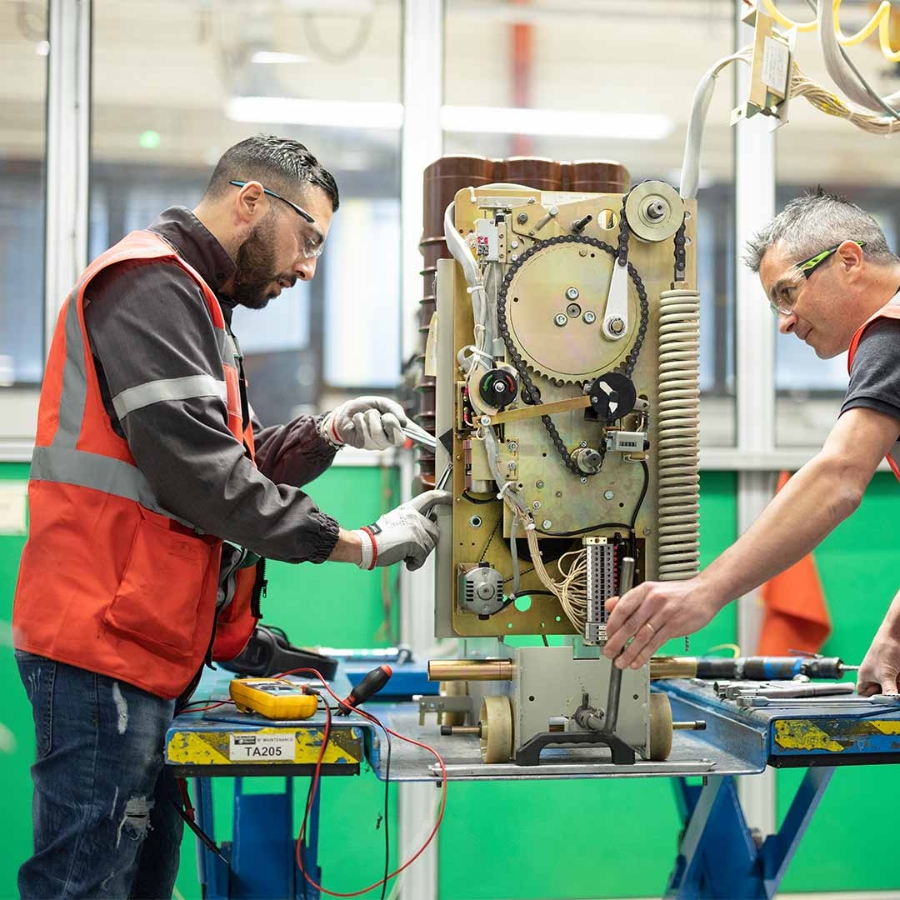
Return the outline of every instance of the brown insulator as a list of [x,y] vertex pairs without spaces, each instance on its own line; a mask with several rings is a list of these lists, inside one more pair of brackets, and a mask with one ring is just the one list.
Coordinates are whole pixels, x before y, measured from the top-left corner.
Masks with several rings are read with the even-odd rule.
[[535,157],[512,157],[505,160],[505,170],[504,181],[508,183],[517,184],[537,189],[543,191],[558,191],[561,187],[561,164],[557,161],[545,158]]
[[[479,187],[492,181],[494,168],[493,161],[485,157],[475,156],[445,156],[435,161],[424,170],[423,243],[419,246],[428,246],[429,242],[439,243],[443,238],[444,230],[443,221],[446,208],[454,199],[457,192],[466,187]],[[440,257],[447,258],[451,255],[443,243]],[[426,265],[434,265],[426,257]]]
[[424,329],[427,331],[436,308],[436,301],[434,296],[425,296],[420,302],[420,330]]
[[630,186],[630,175],[627,169],[620,163],[608,160],[585,160],[574,162],[566,166],[564,173],[568,181],[563,183],[562,190],[578,193],[626,193]]

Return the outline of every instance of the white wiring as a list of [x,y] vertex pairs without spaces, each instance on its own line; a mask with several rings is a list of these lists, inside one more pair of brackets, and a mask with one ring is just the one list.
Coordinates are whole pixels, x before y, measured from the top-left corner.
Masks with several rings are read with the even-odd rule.
[[882,98],[868,86],[860,74],[849,62],[842,52],[835,29],[834,20],[834,7],[830,0],[817,3],[818,36],[828,74],[849,99],[853,103],[870,110],[889,110],[900,97],[900,92]]
[[751,48],[745,48],[736,53],[721,59],[710,68],[699,82],[695,91],[687,131],[681,178],[681,197],[686,200],[695,199],[699,183],[700,161],[703,131],[709,106],[714,93],[719,73],[732,63],[738,61],[749,63]]
[[892,116],[878,116],[853,110],[837,96],[810,78],[794,62],[792,70],[791,97],[800,96],[823,113],[835,117],[844,119],[860,129],[873,134],[889,136],[895,132],[900,133],[900,121]]

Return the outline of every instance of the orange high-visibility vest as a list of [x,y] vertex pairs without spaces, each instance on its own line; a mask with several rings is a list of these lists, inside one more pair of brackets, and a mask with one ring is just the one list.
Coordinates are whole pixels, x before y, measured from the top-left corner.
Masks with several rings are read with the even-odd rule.
[[215,615],[223,540],[203,533],[161,506],[131,454],[126,440],[115,434],[103,402],[84,320],[84,297],[92,278],[111,265],[138,260],[165,260],[179,265],[200,287],[218,340],[223,369],[223,381],[204,374],[166,382],[183,396],[219,395],[226,402],[228,431],[254,455],[252,428],[243,429],[237,351],[212,288],[160,236],[148,231],[133,232],[90,264],[61,309],[49,354],[40,399],[37,431],[28,491],[30,527],[20,566],[13,612],[14,644],[17,648],[121,680],[165,698],[175,698],[186,688],[210,651],[215,659],[229,659],[240,653],[256,623],[259,609],[252,609],[256,567],[239,570],[231,601]]
[[[900,319],[900,291],[890,301],[867,320],[855,333],[851,341],[848,354],[848,374],[851,369],[853,360],[861,338],[869,326],[880,319],[887,318]],[[890,452],[885,458],[898,480],[900,480],[900,448],[896,442]]]

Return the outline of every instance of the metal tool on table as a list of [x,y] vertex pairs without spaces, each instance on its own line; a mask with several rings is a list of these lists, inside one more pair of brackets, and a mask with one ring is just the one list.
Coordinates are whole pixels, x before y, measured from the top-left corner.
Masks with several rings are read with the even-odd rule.
[[368,672],[358,684],[353,688],[345,699],[340,704],[337,716],[348,715],[353,710],[383,688],[393,673],[391,667],[385,664],[377,667]]
[[[619,702],[621,693],[622,671],[613,661],[610,672],[609,690],[603,732],[607,734],[614,734],[618,719]],[[631,557],[623,557],[621,567],[619,592],[622,597],[632,588],[635,568],[635,560]]]
[[845,673],[858,670],[859,666],[846,664],[838,657],[826,657],[818,655],[797,655],[788,657],[770,656],[763,656],[728,658],[696,658],[696,678],[737,681],[763,681],[788,680],[801,676],[817,679],[838,679],[843,677]]

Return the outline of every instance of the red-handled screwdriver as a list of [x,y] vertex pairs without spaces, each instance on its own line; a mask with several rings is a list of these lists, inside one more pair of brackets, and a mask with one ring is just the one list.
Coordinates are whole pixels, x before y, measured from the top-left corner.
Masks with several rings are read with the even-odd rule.
[[387,665],[381,665],[367,673],[340,704],[337,715],[348,715],[358,705],[364,702],[381,689],[393,675],[391,667]]

